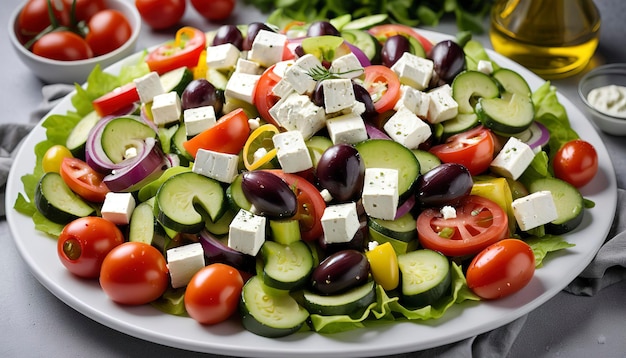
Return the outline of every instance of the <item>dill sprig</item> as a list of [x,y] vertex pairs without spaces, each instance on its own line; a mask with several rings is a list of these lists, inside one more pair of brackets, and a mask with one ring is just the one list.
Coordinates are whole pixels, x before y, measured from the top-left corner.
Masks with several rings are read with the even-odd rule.
[[336,78],[340,78],[340,76],[351,73],[356,72],[363,72],[363,68],[356,69],[340,72],[334,72],[322,66],[316,66],[308,71],[307,73],[310,77],[316,81],[320,81],[328,79]]

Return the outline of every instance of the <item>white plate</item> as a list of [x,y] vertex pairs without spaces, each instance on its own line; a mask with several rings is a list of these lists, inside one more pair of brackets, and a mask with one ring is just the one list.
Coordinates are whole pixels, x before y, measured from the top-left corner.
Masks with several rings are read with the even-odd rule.
[[[254,335],[242,329],[238,322],[232,321],[213,326],[201,326],[191,319],[164,314],[149,306],[135,307],[124,307],[111,302],[100,289],[97,281],[88,282],[74,278],[58,260],[55,241],[36,231],[30,217],[15,212],[12,208],[18,192],[22,191],[21,176],[31,172],[35,162],[33,146],[45,138],[45,131],[39,124],[26,139],[16,158],[8,179],[6,194],[7,218],[17,248],[37,279],[51,292],[68,305],[99,323],[133,336],[161,344],[194,351],[228,355],[276,357],[318,357],[322,354],[347,357],[379,356],[421,350],[461,340],[502,326],[533,310],[554,296],[578,275],[592,259],[608,233],[616,208],[616,182],[614,169],[605,146],[588,120],[569,100],[560,95],[559,99],[566,108],[574,129],[595,146],[599,156],[599,172],[592,182],[582,189],[583,196],[596,202],[595,208],[586,211],[582,226],[565,237],[576,247],[551,255],[524,289],[508,298],[490,302],[472,302],[453,306],[442,319],[410,323],[395,323],[326,336],[310,332],[296,334],[280,339],[270,339]],[[517,64],[493,52],[488,53],[501,66],[513,69],[525,77],[534,90],[544,81]],[[69,95],[51,113],[63,113],[72,107]],[[436,41],[448,37],[437,33],[421,31],[428,37]],[[113,72],[119,70],[120,63],[108,69]]]

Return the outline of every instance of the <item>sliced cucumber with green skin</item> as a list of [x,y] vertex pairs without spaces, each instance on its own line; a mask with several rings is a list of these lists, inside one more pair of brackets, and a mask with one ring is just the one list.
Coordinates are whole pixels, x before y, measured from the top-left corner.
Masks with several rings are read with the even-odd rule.
[[150,198],[150,199],[141,203],[134,209],[130,219],[128,235],[129,241],[134,242],[143,242],[158,248],[161,252],[165,253],[171,241],[171,239],[157,221],[153,213],[154,198]]
[[358,143],[355,146],[362,158],[366,168],[379,168],[396,169],[398,172],[398,190],[400,198],[405,198],[410,195],[420,173],[420,165],[417,159],[411,150],[399,143],[394,141],[382,139],[371,139]]
[[179,232],[196,233],[205,227],[204,213],[213,221],[219,219],[226,209],[224,190],[218,181],[193,172],[185,172],[174,175],[166,180],[157,191],[154,209],[157,220],[164,226]]
[[288,245],[301,240],[301,236],[300,229],[300,224],[298,220],[292,219],[286,219],[284,220],[269,220],[270,233],[273,240],[278,243],[285,245]]
[[261,248],[261,254],[264,260],[263,275],[263,281],[265,285],[277,289],[290,291],[301,287],[306,284],[313,269],[314,260],[308,245],[302,241],[297,241],[290,244],[286,245],[271,241],[266,241]]
[[521,75],[514,71],[509,69],[504,68],[500,68],[492,73],[493,78],[499,83],[502,88],[502,92],[517,93],[523,95],[531,96],[532,92],[527,82]]
[[374,14],[376,15],[371,15],[358,18],[351,21],[342,27],[342,30],[364,30],[380,24],[386,23],[388,19],[388,14]]
[[170,151],[176,154],[180,157],[181,161],[181,165],[186,165],[194,159],[184,148],[183,143],[188,140],[186,132],[186,128],[184,122],[180,122],[179,126],[173,136],[171,140],[171,146]]
[[557,211],[557,219],[545,225],[545,229],[547,233],[558,235],[566,233],[573,230],[581,224],[584,216],[584,203],[583,198],[579,191],[572,185],[564,181],[557,178],[541,178],[530,183],[528,189],[531,193],[541,191],[550,191],[552,195]]
[[370,281],[362,285],[354,288],[344,293],[335,295],[320,295],[307,290],[303,291],[303,304],[308,311],[312,314],[317,314],[326,316],[337,315],[359,315],[370,305],[376,300],[376,287],[374,281]]
[[316,167],[319,160],[324,151],[333,145],[332,141],[328,137],[322,136],[313,136],[305,142],[312,160],[313,166]]
[[345,29],[341,31],[341,36],[349,43],[353,45],[362,50],[371,62],[379,62],[382,46],[378,40],[372,35],[368,32],[363,30],[355,29]]
[[234,218],[235,214],[232,210],[225,210],[224,214],[216,221],[213,221],[208,218],[205,219],[205,229],[209,232],[215,235],[219,236],[228,234],[230,224]]
[[242,187],[242,175],[239,173],[227,188],[226,193],[227,201],[229,206],[232,211],[237,212],[242,209],[249,211],[252,205],[248,200],[243,192]]
[[91,130],[101,118],[94,110],[86,115],[77,123],[68,136],[66,140],[66,146],[75,157],[84,157],[84,151],[86,142],[88,137]]
[[240,304],[240,310],[242,317],[242,323],[245,329],[255,334],[270,338],[275,338],[287,336],[296,332],[302,328],[309,316],[308,311],[298,304],[296,300],[285,291],[267,289],[259,276],[254,276],[246,282],[243,288]]
[[157,132],[147,124],[141,121],[138,117],[125,116],[116,118],[107,123],[103,129],[101,139],[102,148],[109,159],[115,163],[119,163],[126,159],[128,149],[142,145],[145,139],[151,137],[156,138]]
[[474,113],[459,113],[456,117],[446,121],[442,122],[442,127],[443,129],[442,136],[447,138],[455,134],[461,133],[466,131],[474,127],[479,124],[478,116]]
[[414,250],[417,249],[419,243],[417,239],[409,241],[403,241],[386,235],[376,230],[370,226],[368,229],[369,237],[371,241],[375,241],[379,244],[389,242],[398,256]]
[[533,122],[534,118],[534,107],[531,98],[528,96],[516,93],[507,93],[501,98],[480,98],[476,106],[475,110],[479,120],[483,125],[497,133],[505,135],[512,135],[528,129]]
[[186,87],[193,79],[193,72],[186,67],[181,67],[165,73],[160,76],[160,81],[166,94],[174,90],[180,96]]
[[404,242],[409,242],[417,239],[416,220],[410,213],[408,213],[394,220],[386,220],[368,217],[368,224],[372,229],[381,233],[384,235],[391,237]]
[[401,275],[401,302],[408,307],[415,308],[425,307],[434,303],[450,291],[451,282],[450,263],[447,257],[436,251],[425,249],[420,249],[398,256],[398,264]]
[[486,74],[478,71],[466,70],[455,77],[452,83],[452,92],[454,100],[459,104],[459,113],[474,113],[474,108],[478,98],[496,98],[501,94],[497,83],[493,78]]
[[53,222],[61,224],[65,224],[80,217],[89,216],[95,213],[95,209],[91,205],[76,194],[69,188],[61,176],[55,172],[48,172],[43,175],[36,188],[34,201],[36,206],[40,213]]
[[435,155],[427,151],[419,149],[413,149],[412,151],[418,160],[420,167],[420,174],[422,175],[437,166],[441,164],[441,160]]

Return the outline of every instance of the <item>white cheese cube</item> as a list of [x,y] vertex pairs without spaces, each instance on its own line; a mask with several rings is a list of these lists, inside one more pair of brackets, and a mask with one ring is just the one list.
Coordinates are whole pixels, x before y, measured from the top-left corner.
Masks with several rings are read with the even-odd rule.
[[449,84],[445,84],[433,89],[428,93],[432,93],[431,94],[435,92],[441,91],[443,95],[450,96],[450,97],[453,95],[452,88]]
[[238,58],[235,67],[235,72],[245,73],[249,74],[258,75],[262,74],[263,70],[263,69],[258,63],[242,58]]
[[217,152],[204,149],[199,149],[196,156],[192,169],[193,172],[197,173],[224,183],[231,183],[238,174],[238,165],[239,159],[238,155]]
[[426,93],[415,89],[409,86],[405,85],[401,85],[400,89],[401,93],[400,97],[394,106],[394,110],[398,111],[400,107],[405,107],[410,110],[414,113],[419,117],[425,119],[428,114],[429,105],[430,101],[430,96]]
[[416,149],[419,145],[427,140],[432,135],[431,127],[406,107],[401,107],[397,112],[392,115],[383,127],[386,133],[395,141],[402,144],[409,149]]
[[251,49],[248,54],[248,59],[258,63],[264,67],[268,67],[282,60],[284,49],[286,45],[287,39],[286,35],[266,30],[260,30],[254,40]]
[[399,77],[402,84],[408,85],[416,89],[421,90],[427,88],[431,80],[434,67],[433,61],[415,55],[408,52],[405,52],[391,68]]
[[243,209],[240,209],[233,219],[229,227],[228,246],[232,249],[252,256],[256,256],[265,241],[266,225],[266,217],[256,215]]
[[216,122],[216,115],[213,106],[204,106],[200,107],[186,109],[183,113],[183,119],[185,126],[186,133],[187,137],[191,137],[196,135],[213,126]]
[[165,89],[164,89],[159,76],[156,72],[153,71],[139,78],[132,80],[135,84],[141,103],[147,103],[152,102],[155,96],[165,93]]
[[325,209],[321,219],[321,223],[323,228],[325,242],[330,243],[341,243],[351,241],[358,230],[360,226],[355,202],[351,202],[347,203],[327,206]]
[[313,165],[309,152],[302,134],[298,131],[289,131],[276,134],[271,138],[277,151],[277,158],[284,172],[289,173],[293,173],[303,171],[312,167]]
[[208,46],[206,50],[206,62],[208,67],[217,70],[230,70],[235,67],[240,56],[240,52],[237,47],[230,43],[227,43],[214,46]]
[[314,104],[311,100],[309,96],[296,94],[298,93],[294,92],[280,99],[270,110],[270,114],[280,126],[290,131],[299,131],[306,140],[311,137],[325,126],[326,120],[324,109]]
[[477,65],[477,70],[484,73],[489,75],[493,73],[493,66],[491,61],[483,60],[479,60],[478,64]]
[[351,108],[355,101],[356,101],[351,80],[349,79],[327,79],[322,82],[324,97],[324,102],[326,113],[331,113],[338,112],[345,109]]
[[534,159],[535,154],[530,146],[514,137],[510,137],[496,157],[491,163],[490,166],[491,171],[502,176],[517,180],[522,174]]
[[117,225],[125,225],[130,222],[130,218],[136,206],[136,202],[131,193],[123,192],[118,193],[116,192],[110,192],[106,194],[101,210],[101,216]]
[[351,52],[351,53],[342,56],[332,61],[329,71],[337,76],[337,77],[349,79],[355,78],[360,76],[364,73],[364,69],[355,54]]
[[295,65],[295,60],[285,60],[276,63],[272,70],[274,74],[281,78],[284,77],[286,70],[292,66]]
[[313,69],[322,67],[323,66],[320,60],[315,56],[311,54],[305,54],[305,55],[298,58],[294,63],[297,66],[308,72],[309,71]]
[[558,215],[552,195],[550,191],[539,191],[517,199],[512,202],[512,208],[517,223],[522,231],[526,231],[557,219]]
[[291,85],[288,81],[283,78],[281,78],[273,88],[272,86],[272,93],[277,96],[282,98],[287,96],[290,94],[295,92],[294,88]]
[[203,268],[205,267],[204,251],[200,243],[193,243],[169,249],[166,253],[167,263],[171,280],[171,284],[173,288],[177,288],[186,286],[194,275]]
[[301,94],[308,93],[312,93],[317,83],[309,74],[307,70],[299,66],[295,65],[290,67],[285,71],[285,75],[282,80],[286,81],[297,93]]
[[369,216],[385,220],[393,220],[395,217],[399,200],[398,183],[399,174],[397,170],[385,168],[367,168],[365,172],[364,184],[362,196],[362,200],[365,211]]
[[159,126],[162,126],[179,121],[182,113],[182,108],[181,101],[178,95],[175,91],[174,91],[154,96],[152,109],[153,122]]
[[458,108],[458,104],[448,92],[444,90],[436,90],[428,93],[430,98],[429,105],[429,109],[427,119],[431,124],[439,123],[452,118],[456,117],[459,111]]
[[452,206],[446,205],[441,208],[440,212],[442,215],[444,220],[455,218],[457,217],[456,209]]
[[326,125],[331,141],[335,144],[345,143],[349,144],[353,144],[367,139],[368,137],[364,122],[360,115],[353,113],[349,113],[347,114],[327,119],[326,121]]
[[234,72],[231,76],[226,85],[224,94],[226,98],[231,98],[238,99],[251,104],[253,101],[254,90],[259,79],[261,75],[257,75],[240,72]]

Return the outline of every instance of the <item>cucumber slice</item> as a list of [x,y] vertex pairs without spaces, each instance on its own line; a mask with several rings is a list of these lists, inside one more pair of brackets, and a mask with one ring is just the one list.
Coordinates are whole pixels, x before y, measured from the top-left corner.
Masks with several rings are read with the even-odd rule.
[[284,220],[269,220],[269,225],[272,239],[276,242],[284,245],[288,245],[298,241],[301,239],[300,224],[298,220],[290,219]]
[[145,123],[144,123],[137,117],[125,116],[116,118],[107,123],[103,129],[101,140],[101,144],[104,151],[108,158],[115,163],[121,163],[127,156],[127,151],[129,148],[136,147],[143,145],[143,141],[147,138],[151,137],[156,138],[157,134],[155,130]]
[[335,315],[359,315],[371,304],[376,301],[376,293],[374,281],[370,281],[362,285],[354,288],[344,293],[335,295],[320,295],[307,290],[303,291],[303,304],[311,314],[316,314],[328,316]]
[[181,159],[181,165],[186,165],[194,159],[184,148],[183,143],[188,140],[186,133],[185,123],[181,121],[178,128],[174,134],[171,140],[171,146],[170,151],[178,155]]
[[53,222],[61,224],[66,224],[77,218],[92,215],[95,211],[93,207],[70,189],[59,174],[55,172],[48,172],[42,176],[36,188],[35,195],[35,204],[40,213]]
[[186,87],[193,79],[193,72],[186,67],[181,67],[165,73],[160,76],[160,81],[164,90],[164,93],[168,93],[174,90],[180,97],[183,91]]
[[402,287],[401,300],[406,306],[418,308],[433,304],[435,302],[450,291],[451,280],[450,267],[450,263],[447,257],[436,251],[425,249],[421,249],[398,256],[398,264],[401,274],[402,279],[401,283]]
[[227,201],[230,208],[233,212],[238,212],[241,208],[249,211],[252,205],[248,200],[243,192],[242,187],[242,175],[240,174],[235,177],[235,178],[231,184],[227,187],[226,192]]
[[386,23],[388,19],[388,14],[374,14],[376,15],[371,15],[358,18],[351,21],[342,27],[342,30],[364,30],[380,24]]
[[314,136],[306,140],[306,145],[312,160],[313,166],[316,167],[318,162],[322,155],[324,151],[333,145],[332,141],[328,137],[320,136]]
[[101,118],[94,110],[86,115],[77,123],[68,136],[66,140],[66,146],[75,157],[84,157],[84,150],[87,139],[91,130]]
[[304,325],[309,315],[308,311],[301,306],[285,291],[267,289],[259,276],[253,276],[245,284],[242,291],[242,296],[240,304],[240,310],[242,314],[242,322],[245,329],[255,334],[266,337],[273,338],[286,336],[296,332]]
[[384,235],[394,238],[401,241],[408,242],[417,239],[416,220],[409,212],[399,218],[392,220],[386,220],[374,218],[368,218],[368,225],[374,230],[379,232]]
[[532,92],[528,84],[524,78],[516,72],[512,70],[504,68],[500,68],[492,73],[492,75],[496,81],[500,84],[503,92],[513,93],[517,93],[522,95],[531,96]]
[[445,121],[441,123],[443,128],[442,137],[448,137],[460,133],[464,132],[474,127],[479,124],[478,116],[474,113],[459,113],[456,117]]
[[207,214],[212,221],[219,219],[226,209],[224,190],[218,181],[193,172],[184,172],[172,176],[165,181],[157,191],[154,209],[157,220],[164,226],[179,232],[196,233],[204,228],[205,222],[202,215]]
[[454,100],[459,104],[459,113],[474,113],[474,108],[478,98],[495,98],[499,96],[500,92],[497,82],[487,74],[477,71],[468,70],[461,73],[455,77],[452,83],[452,91]]
[[261,248],[261,254],[265,264],[263,270],[263,280],[264,284],[270,287],[281,290],[293,290],[302,286],[308,282],[309,276],[313,269],[313,265],[314,261],[310,250],[307,244],[302,241],[296,241],[288,245],[284,245],[273,241],[266,241]]
[[378,40],[372,35],[366,31],[355,29],[346,29],[341,31],[341,36],[349,43],[353,45],[362,50],[371,62],[375,63],[379,62],[380,55],[382,46]]
[[418,160],[420,167],[420,174],[422,175],[437,166],[441,164],[441,160],[435,155],[427,151],[419,149],[413,149],[412,151]]
[[157,221],[153,213],[154,197],[141,203],[135,208],[132,214],[129,226],[129,241],[134,242],[143,242],[158,248],[163,254],[168,250],[172,241],[163,228]]
[[366,168],[381,168],[396,169],[399,175],[398,182],[398,191],[401,199],[410,195],[420,173],[420,165],[417,159],[411,150],[401,144],[394,141],[382,139],[371,139],[358,143],[355,146],[363,160]]
[[369,237],[371,241],[375,241],[379,244],[389,242],[398,256],[414,250],[418,248],[418,240],[416,239],[409,241],[403,241],[386,235],[374,229],[370,226],[368,229]]
[[528,96],[516,93],[505,93],[504,98],[480,98],[476,106],[476,113],[480,122],[486,127],[497,133],[507,135],[512,135],[528,129],[533,122],[534,118],[534,107],[531,98]]
[[546,232],[557,235],[563,234],[573,230],[581,224],[584,214],[584,203],[583,198],[579,191],[572,185],[564,181],[557,178],[542,178],[532,181],[528,188],[531,193],[546,190],[551,192],[556,206],[558,218],[545,226]]
[[216,221],[213,221],[208,218],[205,219],[205,227],[207,231],[215,235],[219,236],[228,234],[229,230],[230,223],[231,223],[235,215],[234,211],[229,210],[225,210],[224,214]]

